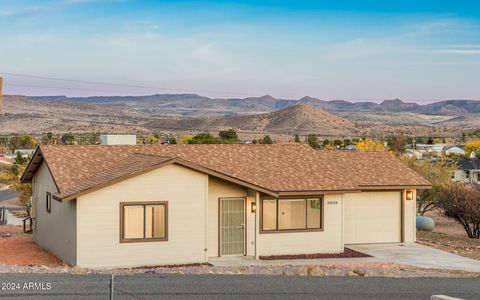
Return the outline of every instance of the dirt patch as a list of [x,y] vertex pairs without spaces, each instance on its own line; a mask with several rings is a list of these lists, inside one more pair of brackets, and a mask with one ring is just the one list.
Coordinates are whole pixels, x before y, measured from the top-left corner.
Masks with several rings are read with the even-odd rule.
[[453,236],[466,237],[466,232],[460,224],[454,220],[441,215],[439,212],[434,211],[432,212],[428,212],[424,215],[433,219],[435,223],[435,227],[433,232],[447,234],[445,235]]
[[65,265],[60,260],[36,244],[32,240],[32,236],[28,234],[24,234],[21,226],[4,225],[6,226],[0,226],[0,264],[22,266],[42,266],[57,267]]
[[434,211],[435,212],[429,212],[425,215],[434,219],[435,225],[433,232],[417,231],[417,242],[421,244],[436,248],[441,250],[477,260],[480,260],[480,239],[472,239],[468,238],[462,226],[454,220],[443,216],[439,213]]
[[454,235],[449,235],[444,233],[432,232],[417,231],[417,242],[421,244],[436,248],[444,251],[449,252],[466,257],[473,259],[480,260],[480,239],[470,239],[467,237],[462,237]]
[[258,257],[262,260],[273,260],[296,259],[311,259],[334,258],[350,258],[367,257],[371,257],[371,256],[348,248],[344,248],[344,252],[340,253],[321,253],[311,254],[289,255],[284,255],[262,256]]

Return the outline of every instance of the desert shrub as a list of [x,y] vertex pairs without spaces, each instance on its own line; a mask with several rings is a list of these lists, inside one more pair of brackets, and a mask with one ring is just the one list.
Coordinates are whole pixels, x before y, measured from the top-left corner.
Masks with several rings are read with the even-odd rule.
[[455,220],[462,225],[466,232],[468,237],[478,239],[480,238],[480,186],[475,184],[465,184],[456,182],[458,183],[451,183],[440,188],[437,194],[437,202],[436,206],[441,209],[442,213],[446,216]]

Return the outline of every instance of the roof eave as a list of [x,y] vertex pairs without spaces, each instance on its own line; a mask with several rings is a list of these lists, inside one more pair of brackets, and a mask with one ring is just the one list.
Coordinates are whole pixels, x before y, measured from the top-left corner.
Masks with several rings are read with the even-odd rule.
[[424,185],[359,185],[359,186],[362,191],[365,190],[395,190],[414,189],[431,189],[432,187],[431,185],[427,185],[423,184]]
[[[28,183],[32,181],[32,178],[26,178],[28,174],[33,173],[35,173],[39,166],[43,160],[43,154],[38,146],[25,170],[20,178],[20,182],[23,183]],[[40,158],[40,162],[35,162],[35,161],[39,156]]]

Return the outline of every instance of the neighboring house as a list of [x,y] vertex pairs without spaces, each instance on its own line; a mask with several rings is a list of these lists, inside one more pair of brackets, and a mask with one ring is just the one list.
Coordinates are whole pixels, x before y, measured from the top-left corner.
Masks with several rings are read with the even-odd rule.
[[428,153],[434,155],[440,155],[442,154],[444,149],[447,145],[445,144],[415,144],[413,148],[423,154]]
[[459,155],[464,156],[466,152],[465,153],[464,146],[458,145],[454,145],[452,146],[448,146],[444,148],[445,155]]
[[33,239],[67,263],[91,268],[206,263],[211,257],[228,256],[250,256],[258,259],[265,256],[325,253],[341,253],[346,244],[415,242],[415,201],[416,189],[430,188],[430,183],[387,152],[349,151],[316,151],[306,145],[296,143],[267,145],[225,145],[49,146],[39,147],[20,181],[33,183],[32,215],[34,219]]
[[459,162],[458,160],[458,165],[459,169],[455,170],[454,175],[452,179],[454,181],[456,181],[468,183],[479,183],[480,185],[480,160],[460,160]]
[[36,150],[37,149],[17,149],[15,150],[14,151],[12,155],[11,155],[13,159],[15,159],[19,152],[23,157],[32,157]]
[[137,139],[136,140],[136,135],[100,135],[99,140],[100,138],[100,144],[105,145],[136,145]]

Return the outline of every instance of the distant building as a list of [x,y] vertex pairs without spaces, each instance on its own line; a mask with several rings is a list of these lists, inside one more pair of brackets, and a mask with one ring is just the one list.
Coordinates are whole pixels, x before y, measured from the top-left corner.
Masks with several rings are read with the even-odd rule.
[[422,154],[427,153],[438,155],[442,154],[444,149],[447,145],[445,144],[416,144],[415,146],[415,150],[416,150],[422,153]]
[[445,154],[446,155],[465,155],[465,151],[464,146],[458,145],[454,145],[452,146],[448,146],[444,148]]
[[355,151],[356,150],[356,146],[354,145],[347,145],[346,147],[345,145],[345,150]]
[[480,160],[459,160],[458,165],[459,169],[455,170],[454,175],[452,179],[454,181],[469,183],[475,183],[480,184]]
[[15,149],[13,153],[13,158],[15,158],[18,154],[19,153],[24,157],[32,157],[35,152],[36,149]]
[[105,145],[136,145],[136,135],[100,135],[100,144]]

